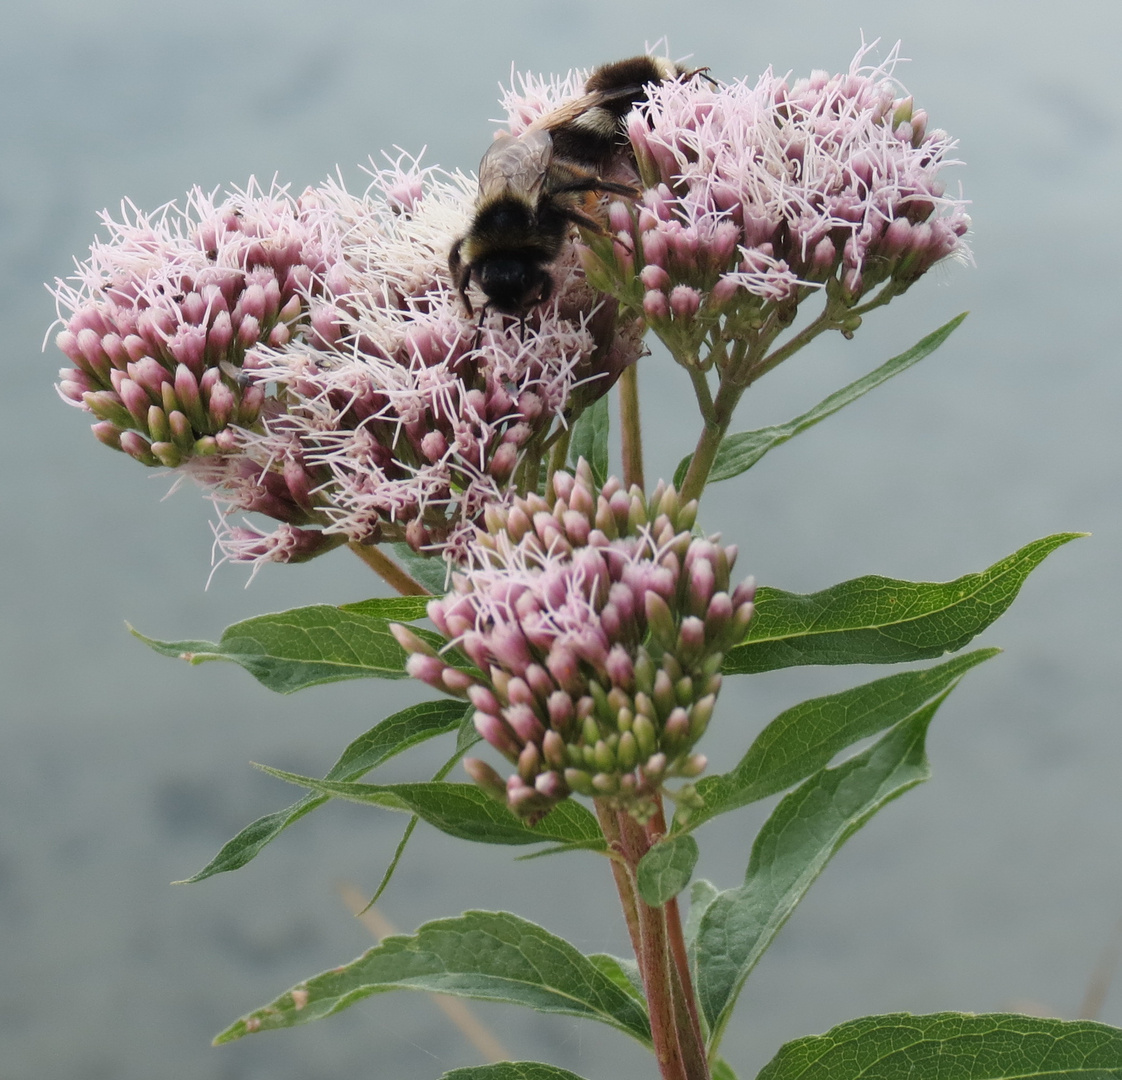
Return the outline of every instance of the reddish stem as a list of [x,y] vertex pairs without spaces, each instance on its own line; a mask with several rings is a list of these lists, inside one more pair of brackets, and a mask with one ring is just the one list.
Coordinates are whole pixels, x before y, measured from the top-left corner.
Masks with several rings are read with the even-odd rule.
[[[673,989],[675,977],[671,970],[664,907],[650,907],[639,894],[635,885],[636,904],[640,934],[640,949],[636,956],[646,993],[653,1044],[662,1080],[697,1080],[687,1072],[680,1044]],[[651,845],[643,828],[625,811],[618,811],[617,816],[622,849],[632,882],[639,862]]]

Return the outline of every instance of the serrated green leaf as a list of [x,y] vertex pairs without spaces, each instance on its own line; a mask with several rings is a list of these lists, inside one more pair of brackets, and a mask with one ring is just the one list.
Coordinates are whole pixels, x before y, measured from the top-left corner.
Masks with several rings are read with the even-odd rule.
[[597,487],[602,486],[607,478],[609,465],[608,450],[610,419],[608,397],[604,395],[584,410],[574,423],[569,448],[569,461],[574,468],[582,457],[590,464]]
[[[889,360],[871,372],[830,395],[807,412],[785,423],[725,437],[718,448],[708,479],[712,483],[737,476],[754,465],[772,449],[786,442],[916,363],[937,349],[964,320],[967,313],[962,313],[920,341],[909,350]],[[684,477],[691,458],[685,458],[675,471],[675,482],[679,485]]]
[[[405,678],[405,653],[389,631],[388,619],[328,605],[316,605],[252,618],[227,627],[218,643],[198,640],[166,642],[148,638],[130,627],[133,634],[161,654],[196,664],[211,660],[226,660],[239,664],[268,688],[285,695],[310,686],[356,678]],[[445,643],[441,637],[422,628],[413,628],[414,633],[439,647]]]
[[665,839],[651,847],[641,859],[637,869],[637,884],[640,895],[649,906],[658,907],[674,897],[686,887],[691,877],[699,855],[697,841],[689,833]]
[[1030,572],[1053,551],[1084,533],[1062,533],[1034,541],[984,571],[944,583],[916,583],[869,575],[854,579],[813,594],[800,595],[767,588],[758,590],[754,615],[743,643],[728,651],[723,669],[726,674],[754,673],[793,666],[908,662],[934,658],[960,649],[1007,610]]
[[993,647],[964,654],[931,668],[909,671],[879,679],[844,691],[808,700],[784,711],[764,728],[737,766],[729,772],[702,778],[695,785],[704,805],[693,810],[688,822],[691,829],[714,817],[776,793],[815,773],[846,747],[893,726],[961,678],[969,669],[1001,652]]
[[527,1006],[541,1012],[565,1014],[599,1020],[649,1045],[650,1037],[647,1015],[640,1003],[567,942],[519,916],[503,912],[469,911],[458,917],[426,923],[414,935],[389,937],[350,964],[325,972],[293,988],[270,1005],[247,1015],[216,1037],[215,1044],[230,1042],[254,1031],[290,1027],[330,1015],[370,995],[396,989],[420,990]]
[[580,1076],[567,1070],[539,1062],[503,1062],[494,1064],[456,1069],[442,1075],[441,1080],[584,1080]]
[[825,1033],[788,1042],[758,1075],[758,1080],[886,1080],[903,1076],[911,1080],[1028,1080],[1046,1077],[1050,1080],[1102,1080],[1122,1078],[1122,1030],[1088,1020],[1067,1021],[1011,1014],[981,1014],[941,1013],[926,1015],[898,1014],[865,1017],[839,1025]]
[[698,1001],[710,1030],[710,1048],[718,1046],[744,981],[817,876],[840,847],[884,805],[929,777],[924,745],[926,729],[949,689],[892,729],[869,749],[833,768],[821,770],[780,802],[755,839],[743,886],[719,893],[703,912],[695,945]]
[[603,835],[593,815],[571,798],[561,802],[533,827],[516,817],[502,804],[473,784],[438,782],[380,785],[325,781],[262,766],[269,774],[328,796],[413,814],[449,835],[484,843],[517,845],[548,842],[561,843],[573,848],[604,850]]
[[[462,702],[445,699],[412,706],[390,716],[350,743],[326,775],[325,780],[353,781],[394,756],[423,741],[463,727],[466,712],[473,711]],[[283,830],[328,800],[328,795],[307,795],[285,809],[263,816],[250,824],[224,845],[205,867],[182,883],[194,883],[220,873],[238,869],[250,861]]]
[[412,550],[407,543],[397,542],[387,546],[392,550],[394,559],[402,566],[413,579],[426,588],[435,596],[443,596],[446,591],[448,564],[440,556],[423,556]]
[[339,610],[368,617],[376,617],[398,622],[410,622],[426,617],[428,604],[432,597],[426,596],[397,596],[386,598],[372,598],[367,600],[341,605]]

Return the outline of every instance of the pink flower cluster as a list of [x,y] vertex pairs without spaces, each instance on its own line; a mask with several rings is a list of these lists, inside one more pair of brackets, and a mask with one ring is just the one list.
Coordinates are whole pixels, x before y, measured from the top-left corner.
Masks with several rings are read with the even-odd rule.
[[65,400],[94,414],[96,438],[148,465],[177,466],[197,455],[206,457],[236,449],[239,429],[257,424],[266,396],[265,388],[241,378],[247,353],[260,343],[283,347],[306,319],[309,299],[339,256],[337,239],[310,218],[303,203],[275,185],[266,193],[252,181],[244,190],[235,190],[222,201],[195,188],[189,195],[185,211],[171,203],[150,216],[125,203],[120,222],[102,214],[110,239],[93,243],[90,256],[70,281],[57,281],[55,292],[64,326],[55,342],[76,367],[60,371],[59,391]]
[[697,776],[706,760],[691,751],[710,721],[721,682],[720,670],[725,651],[742,639],[753,610],[753,583],[729,584],[737,549],[690,535],[697,503],[682,506],[674,489],[660,484],[649,500],[611,478],[598,492],[583,460],[575,475],[555,473],[543,497],[533,493],[487,515],[489,528],[469,550],[468,568],[454,576],[453,593],[428,605],[429,616],[442,634],[471,660],[482,676],[454,667],[406,627],[394,627],[398,640],[409,653],[408,672],[441,690],[469,698],[476,708],[475,726],[482,737],[517,767],[506,781],[481,760],[464,762],[471,776],[519,815],[535,820],[572,792],[601,798],[642,818],[651,813],[665,779]]
[[[504,492],[524,458],[536,463],[570,417],[604,393],[641,350],[639,321],[616,326],[616,307],[587,288],[572,254],[555,300],[536,311],[524,337],[504,322],[478,328],[466,315],[447,278],[447,245],[467,227],[472,185],[462,177],[443,179],[401,158],[358,197],[331,181],[294,198],[275,186],[265,193],[252,184],[220,201],[193,191],[183,212],[170,205],[151,218],[133,210],[121,223],[104,216],[111,238],[94,245],[74,284],[59,282],[55,292],[67,322],[57,342],[78,367],[62,374],[63,398],[96,414],[96,436],[146,463],[177,468],[209,489],[222,511],[217,540],[225,557],[256,562],[302,560],[343,542],[408,541],[416,550],[454,545]],[[234,511],[262,514],[281,524],[270,532],[230,523]]]
[[[790,324],[799,302],[817,290],[842,313],[881,285],[884,298],[902,292],[937,261],[968,252],[963,239],[969,224],[962,201],[946,196],[941,175],[956,144],[944,131],[928,130],[926,116],[890,77],[897,55],[877,69],[862,66],[870,45],[858,53],[847,74],[829,76],[822,71],[792,83],[768,71],[753,87],[742,81],[715,88],[701,79],[663,83],[629,118],[629,135],[646,191],[639,206],[614,205],[611,215],[612,240],[592,241],[586,263],[590,279],[645,316],[663,338],[697,342],[718,325],[732,336]],[[839,317],[839,329],[852,329]]]

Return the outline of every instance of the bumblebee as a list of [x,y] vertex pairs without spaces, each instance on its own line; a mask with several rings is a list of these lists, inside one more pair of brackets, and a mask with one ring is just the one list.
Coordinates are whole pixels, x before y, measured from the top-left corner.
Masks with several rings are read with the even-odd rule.
[[554,285],[549,266],[559,257],[573,224],[603,234],[603,226],[583,208],[586,195],[612,193],[635,199],[639,193],[633,186],[603,178],[619,160],[626,143],[623,120],[636,104],[646,99],[649,85],[697,74],[663,58],[640,56],[596,68],[586,82],[584,94],[538,119],[520,136],[500,135],[482,157],[473,219],[467,233],[453,244],[448,259],[450,273],[469,315],[474,311],[466,290],[474,278],[488,299],[484,306],[524,319],[530,308],[550,298]]

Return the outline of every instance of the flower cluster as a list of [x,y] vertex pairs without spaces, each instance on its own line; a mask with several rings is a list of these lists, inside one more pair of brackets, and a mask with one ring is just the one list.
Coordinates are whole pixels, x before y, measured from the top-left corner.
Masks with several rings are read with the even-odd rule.
[[318,492],[328,531],[359,543],[404,539],[416,549],[449,544],[502,495],[524,458],[536,463],[567,412],[602,395],[640,351],[638,334],[615,334],[614,309],[605,324],[600,298],[578,283],[558,290],[557,300],[537,311],[524,336],[505,321],[480,327],[468,319],[447,278],[447,246],[466,226],[469,184],[424,176],[423,192],[405,183],[404,173],[382,173],[373,192],[357,198],[333,183],[318,189],[323,209],[342,229],[346,276],[344,287],[328,287],[312,313],[313,336],[278,348],[259,349],[249,362],[255,378],[276,386],[286,402],[283,413],[265,417],[260,431],[247,433],[242,449],[253,461],[304,475],[308,493]]
[[409,674],[442,690],[468,698],[476,708],[474,723],[481,736],[517,767],[506,781],[481,760],[464,762],[475,781],[505,801],[516,815],[535,820],[572,792],[601,798],[643,819],[651,813],[667,778],[697,776],[706,760],[692,750],[710,721],[721,683],[720,671],[725,651],[742,639],[753,610],[754,584],[729,585],[737,549],[690,535],[697,503],[681,504],[674,488],[660,484],[649,499],[611,479],[598,492],[583,460],[575,474],[554,473],[544,496],[532,494],[487,514],[488,532],[478,534],[467,570],[454,576],[453,593],[428,605],[429,616],[444,637],[470,659],[477,672],[454,666],[407,628],[395,626],[396,638],[409,653]]
[[65,325],[55,343],[76,366],[59,372],[61,397],[98,417],[93,429],[97,439],[149,465],[178,466],[195,455],[210,456],[236,448],[238,429],[256,424],[265,401],[265,388],[241,378],[248,351],[260,344],[284,346],[307,315],[309,300],[338,257],[338,242],[310,218],[303,203],[275,185],[265,193],[253,182],[220,201],[196,188],[189,194],[185,211],[172,204],[149,216],[126,203],[119,223],[103,212],[110,239],[93,243],[90,256],[70,282],[57,281],[55,293]]
[[[467,536],[487,505],[500,499],[524,459],[535,467],[553,437],[586,405],[602,395],[641,350],[639,321],[617,325],[617,307],[585,286],[576,255],[569,254],[555,300],[537,311],[523,336],[503,320],[481,328],[467,318],[447,277],[447,248],[465,228],[471,208],[470,183],[400,159],[358,197],[331,181],[294,198],[276,187],[264,194],[253,184],[221,201],[193,192],[184,212],[170,206],[151,218],[136,212],[120,224],[105,216],[111,239],[95,244],[74,285],[59,282],[55,294],[70,314],[57,342],[78,367],[62,372],[61,394],[97,415],[96,436],[144,462],[177,468],[210,490],[222,513],[217,537],[225,557],[260,562],[303,560],[343,542],[407,541],[415,550],[442,548]],[[281,524],[270,532],[229,524],[233,512],[261,513]]]
[[629,118],[629,135],[646,192],[635,208],[618,203],[611,210],[612,238],[591,242],[586,265],[591,280],[643,315],[678,355],[697,355],[700,343],[719,326],[725,338],[777,333],[794,319],[797,305],[813,292],[824,293],[833,325],[848,335],[860,322],[859,300],[883,302],[901,292],[940,259],[967,253],[963,238],[970,224],[961,201],[946,196],[940,174],[955,144],[945,132],[927,129],[927,118],[890,78],[896,52],[882,68],[861,67],[869,47],[861,49],[847,73],[831,76],[821,71],[791,84],[769,71],[753,86],[741,81],[715,88],[700,78],[661,84]]

